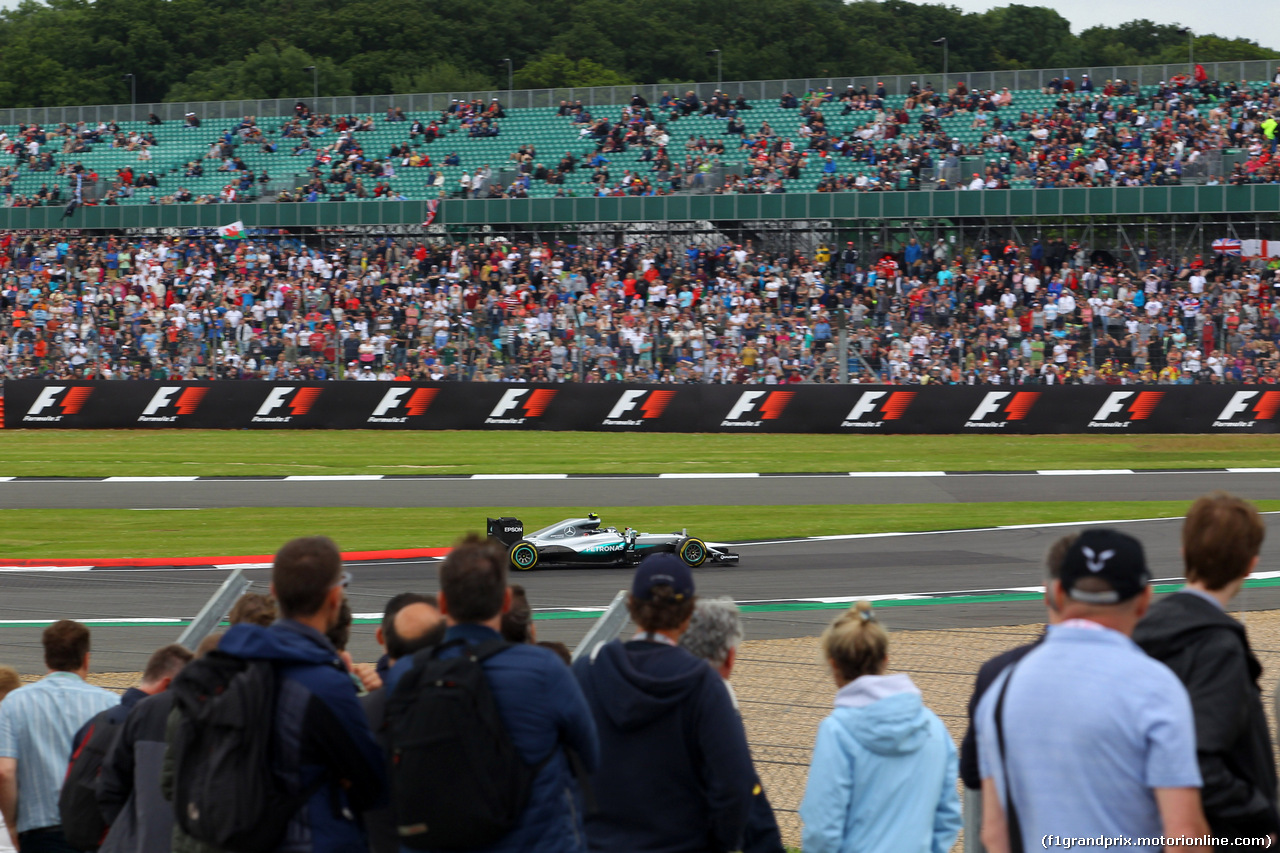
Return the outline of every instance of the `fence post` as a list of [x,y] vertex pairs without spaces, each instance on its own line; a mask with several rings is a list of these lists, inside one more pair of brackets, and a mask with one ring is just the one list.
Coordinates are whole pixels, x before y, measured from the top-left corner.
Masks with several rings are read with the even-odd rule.
[[252,581],[244,576],[242,568],[236,568],[209,600],[205,604],[199,613],[185,629],[177,640],[178,644],[194,650],[218,625],[234,603],[252,585]]
[[586,635],[572,652],[572,661],[576,662],[580,658],[590,656],[598,647],[615,639],[621,631],[629,617],[626,606],[627,590],[619,590],[609,606],[588,631]]

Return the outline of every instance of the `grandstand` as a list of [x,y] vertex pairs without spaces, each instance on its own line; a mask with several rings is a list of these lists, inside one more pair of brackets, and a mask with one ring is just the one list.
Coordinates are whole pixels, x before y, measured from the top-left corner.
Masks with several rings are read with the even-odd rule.
[[[425,199],[459,192],[461,177],[485,166],[498,170],[499,185],[508,186],[517,177],[513,155],[526,146],[536,151],[535,164],[552,170],[567,153],[580,161],[578,168],[564,175],[564,183],[531,180],[528,197],[587,196],[601,192],[586,164],[596,150],[596,140],[584,134],[586,127],[552,108],[513,109],[493,123],[500,136],[472,136],[462,120],[440,121],[441,113],[409,112],[401,122],[373,115],[370,130],[350,133],[364,160],[391,161],[394,175],[364,174],[362,192],[328,192],[320,195],[332,201],[374,196],[374,183],[387,184],[390,198]],[[131,197],[119,197],[119,204],[154,204],[184,189],[195,199],[214,200],[243,173],[222,168],[231,158],[251,175],[250,188],[237,194],[251,199],[270,186],[264,200],[278,200],[277,191],[304,186],[310,179],[305,170],[314,165],[330,170],[331,146],[339,142],[341,131],[328,129],[295,154],[303,140],[285,136],[294,116],[254,116],[253,141],[212,122],[195,129],[176,121],[154,126],[142,121],[115,123],[115,137],[126,145],[113,145],[110,130],[85,153],[54,153],[57,165],[79,164],[108,183],[124,169],[136,179],[147,172],[157,176],[156,188],[139,187]],[[727,131],[728,121],[696,112],[672,121],[656,109],[670,136],[669,146],[680,159],[690,139],[725,145],[712,174],[690,177],[685,184],[695,192],[709,192],[722,185],[727,174],[743,175],[747,153]],[[767,125],[780,141],[803,151],[807,148],[802,111],[766,101],[741,114],[749,134]],[[795,178],[781,177],[787,192],[816,192],[823,178],[864,175],[877,181],[881,170],[863,158],[836,155],[832,172],[824,172],[821,157],[811,157]],[[982,146],[991,126],[975,127],[975,113],[961,110],[938,119],[938,134],[978,153],[969,162],[997,163],[1003,152]],[[654,164],[644,159],[644,146],[632,145],[626,151],[606,152],[611,190],[627,171],[647,181]],[[842,113],[839,101],[821,106],[837,133],[851,134],[875,121],[874,109]],[[1012,115],[1049,112],[1060,98],[1034,89],[1010,93]],[[48,171],[22,169],[11,183],[14,198],[32,198],[52,177]],[[907,96],[885,97],[884,110],[906,114],[905,135],[917,134],[926,111],[921,104],[906,108]],[[906,168],[896,171],[891,188],[902,190],[933,186],[938,169],[927,169],[923,184]],[[615,121],[628,108],[626,103],[590,107],[590,116]],[[441,136],[428,143],[409,131],[418,123],[440,126]],[[410,157],[389,155],[403,145],[426,158],[420,167],[399,165]],[[1113,107],[1133,106],[1137,93],[1108,99]],[[1031,177],[1014,175],[1008,182],[1012,188],[1032,187]],[[150,133],[159,144],[151,146],[126,141]],[[204,165],[199,176],[187,173],[192,163]],[[215,153],[224,139],[228,145],[226,158]],[[273,180],[265,186],[256,179],[265,171]],[[459,155],[457,164],[444,163],[450,152]],[[1151,86],[1143,94],[1154,98],[1159,87]],[[879,140],[881,152],[895,140]]]
[[[1100,95],[1105,80],[1132,80],[1135,89],[1106,97],[1106,107],[1121,113],[1106,123],[1124,134],[1140,116],[1155,118],[1174,67],[990,73],[955,81],[973,93],[1005,92],[1009,102],[990,114],[970,109],[940,110],[924,131],[921,121],[935,112],[911,95],[918,81],[777,81],[719,86],[730,99],[743,98],[740,135],[728,133],[730,121],[695,110],[673,120],[681,111],[658,108],[663,95],[647,86],[636,92],[619,89],[488,93],[468,97],[402,96],[322,99],[310,107],[333,121],[297,122],[296,104],[280,101],[3,111],[0,116],[16,126],[11,141],[36,139],[44,169],[22,164],[7,183],[10,205],[23,206],[67,179],[55,171],[78,164],[100,179],[88,199],[128,205],[166,203],[181,189],[194,201],[278,200],[309,181],[308,167],[330,174],[335,156],[357,156],[369,169],[345,187],[326,184],[309,201],[343,201],[377,196],[400,201],[463,196],[460,179],[483,167],[495,170],[485,197],[510,189],[518,174],[513,157],[527,147],[537,152],[532,162],[553,171],[567,153],[579,161],[559,182],[535,180],[511,195],[537,197],[760,190],[795,193],[844,188],[860,175],[870,179],[857,188],[908,190],[960,184],[1016,150],[990,138],[998,114],[1010,141],[1026,151],[1027,129],[1071,101],[1074,121],[1084,126],[1104,118],[1086,110],[1087,93],[1052,94],[1053,81],[1092,78]],[[657,180],[650,145],[602,152],[609,178],[602,181],[587,164],[600,140],[587,135],[593,121],[619,122],[633,97],[643,98],[652,109],[651,123],[665,124],[677,182]],[[777,169],[777,182],[738,182],[761,163],[739,140],[756,136],[767,125],[775,149],[808,154],[795,169]],[[823,113],[830,138],[857,143],[860,131],[868,137],[855,153],[811,144],[804,110],[778,105],[785,93],[827,95],[807,102]],[[496,104],[499,95],[507,100],[505,116],[485,124],[486,134],[450,112],[451,106]],[[1246,85],[1249,74],[1263,90],[1270,80],[1264,63],[1222,63],[1211,72]],[[1222,175],[1221,143],[1211,146],[1214,159],[1196,164],[1171,182],[1200,181]],[[124,170],[156,176],[156,186],[108,193],[104,188]],[[1026,166],[1002,170],[1000,188],[1043,186]],[[843,109],[843,92],[886,92],[874,109]],[[582,103],[588,119],[578,122],[549,103],[557,93],[560,103]],[[410,132],[420,124],[439,128],[439,138],[429,143]],[[705,105],[717,90],[705,84],[688,89]],[[84,151],[68,151],[73,134],[89,135]],[[947,168],[941,160],[948,145],[961,156]],[[1163,172],[1143,175],[1137,183],[1163,183]],[[410,151],[426,158],[421,166],[408,166]],[[341,151],[335,150],[350,122],[354,128]],[[187,116],[200,116],[201,126],[187,127]],[[912,139],[904,157],[892,149]],[[299,152],[303,128],[313,135]],[[830,165],[822,160],[824,147],[833,153]]]

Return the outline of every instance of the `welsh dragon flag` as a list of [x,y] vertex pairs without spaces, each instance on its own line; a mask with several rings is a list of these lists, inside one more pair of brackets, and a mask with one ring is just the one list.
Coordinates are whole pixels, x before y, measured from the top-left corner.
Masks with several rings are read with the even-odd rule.
[[233,240],[243,239],[245,236],[245,227],[242,221],[236,221],[228,225],[217,228],[217,236],[221,238]]

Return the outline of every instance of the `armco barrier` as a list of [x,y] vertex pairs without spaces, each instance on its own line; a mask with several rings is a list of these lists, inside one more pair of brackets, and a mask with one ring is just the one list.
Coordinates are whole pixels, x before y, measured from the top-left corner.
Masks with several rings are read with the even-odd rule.
[[373,382],[290,383],[247,381],[169,383],[152,381],[65,382],[14,380],[5,384],[5,428],[424,429],[570,430],[652,432],[904,433],[933,434],[1005,432],[1031,434],[1129,431],[1138,433],[1277,432],[1280,392],[1272,386],[980,386],[682,385],[421,383]]

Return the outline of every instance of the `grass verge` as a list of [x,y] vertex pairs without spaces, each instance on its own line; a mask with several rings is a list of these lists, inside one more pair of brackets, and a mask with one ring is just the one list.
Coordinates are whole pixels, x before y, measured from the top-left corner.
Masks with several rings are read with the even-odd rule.
[[0,476],[109,476],[550,473],[799,472],[1109,468],[1280,467],[1280,435],[970,435],[948,436],[644,434],[551,432],[233,431],[6,431],[0,432]]
[[[482,530],[486,515],[516,515],[529,531],[567,517],[598,511],[606,524],[658,531],[683,529],[714,542],[816,535],[975,528],[1001,525],[1181,516],[1189,504],[1183,501],[1095,502],[1017,502],[970,504],[913,504],[882,506],[695,506],[672,508],[597,507],[423,509],[411,508],[297,508],[176,510],[18,509],[0,510],[0,559],[223,556],[269,554],[291,537],[321,533],[333,537],[346,551],[445,546],[467,531]],[[1259,510],[1280,510],[1280,501],[1259,501]]]

